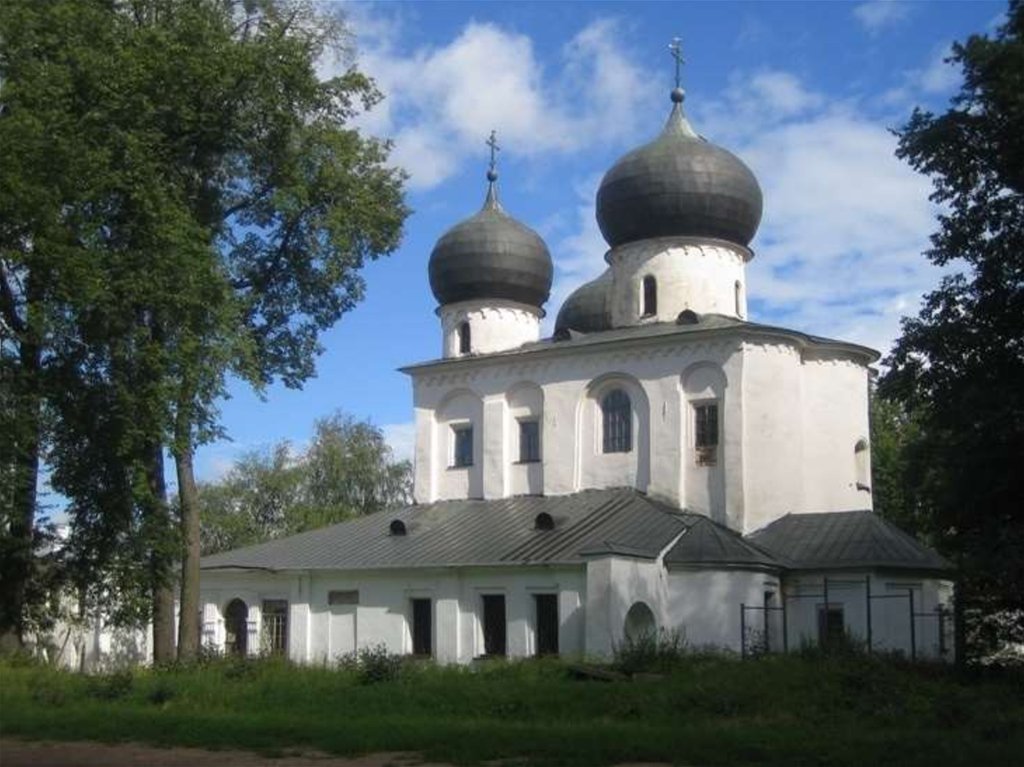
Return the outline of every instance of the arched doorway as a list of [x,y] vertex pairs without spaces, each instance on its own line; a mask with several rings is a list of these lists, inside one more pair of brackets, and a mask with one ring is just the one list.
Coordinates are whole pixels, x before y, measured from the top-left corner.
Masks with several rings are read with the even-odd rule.
[[226,636],[225,646],[228,653],[243,656],[247,655],[248,623],[248,608],[245,602],[238,598],[234,598],[228,605],[225,612]]
[[634,642],[646,637],[652,636],[656,631],[656,622],[654,614],[648,605],[643,602],[635,602],[627,612],[624,624],[624,637],[629,642]]

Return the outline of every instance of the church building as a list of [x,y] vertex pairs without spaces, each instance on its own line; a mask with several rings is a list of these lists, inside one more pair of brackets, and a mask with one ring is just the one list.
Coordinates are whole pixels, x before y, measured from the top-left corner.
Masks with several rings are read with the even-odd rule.
[[467,663],[481,657],[610,656],[616,647],[646,633],[677,632],[690,645],[744,653],[787,650],[849,636],[877,650],[900,651],[915,657],[952,657],[952,570],[945,560],[872,512],[868,388],[877,352],[859,345],[753,321],[748,316],[747,265],[763,209],[758,180],[739,158],[696,133],[683,111],[684,92],[676,85],[667,122],[656,139],[624,155],[605,175],[596,196],[596,218],[608,246],[605,272],[576,290],[558,310],[553,337],[540,338],[554,267],[542,237],[501,207],[493,156],[482,210],[446,231],[429,256],[429,284],[438,303],[441,357],[402,369],[412,380],[416,430],[414,505],[202,559],[203,642],[231,653],[281,652],[298,662],[332,662],[346,653],[383,644],[392,652],[432,657],[441,663]]

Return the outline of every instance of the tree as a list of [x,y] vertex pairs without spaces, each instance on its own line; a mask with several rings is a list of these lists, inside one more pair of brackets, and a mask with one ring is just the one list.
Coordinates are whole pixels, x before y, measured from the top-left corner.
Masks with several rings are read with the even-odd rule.
[[[1011,1],[1006,22],[993,37],[975,35],[952,49],[951,60],[963,68],[964,81],[949,110],[939,116],[917,109],[899,134],[898,155],[934,180],[933,200],[945,207],[927,257],[937,265],[961,265],[963,270],[944,278],[937,290],[928,295],[918,317],[905,319],[880,386],[880,393],[912,414],[921,430],[910,460],[917,504],[922,504],[927,534],[961,567],[960,597],[976,628],[989,616],[1002,615],[1000,640],[1024,637],[1024,474],[1021,462],[1024,451],[1024,4]],[[973,649],[985,651],[984,642]]]
[[317,421],[311,445],[304,453],[297,454],[287,442],[280,443],[267,453],[249,452],[220,481],[200,485],[199,492],[202,514],[202,549],[207,554],[239,547],[320,527],[357,516],[408,503],[411,499],[412,481],[411,464],[407,461],[395,461],[381,431],[368,422],[359,422],[340,413]]
[[[192,462],[195,447],[219,434],[216,403],[231,372],[261,388],[277,378],[296,387],[313,372],[319,334],[359,301],[364,287],[359,272],[364,262],[395,250],[407,211],[402,200],[403,173],[386,166],[388,146],[344,126],[355,113],[380,98],[371,81],[352,68],[328,82],[316,78],[316,62],[330,51],[344,53],[344,27],[312,2],[297,0],[136,0],[126,3],[62,0],[48,4],[12,3],[0,18],[4,72],[21,98],[12,112],[25,128],[16,135],[39,163],[10,168],[10,179],[27,178],[51,205],[33,218],[28,194],[21,195],[13,221],[41,222],[16,240],[12,272],[20,269],[50,292],[37,302],[61,332],[30,335],[46,339],[50,380],[62,382],[31,401],[46,400],[55,422],[52,455],[55,483],[71,497],[77,538],[95,547],[79,558],[100,567],[125,553],[124,538],[145,542],[155,600],[154,626],[167,627],[172,608],[166,589],[171,561],[182,558],[179,651],[187,659],[197,648],[199,521]],[[163,481],[164,449],[171,451],[178,477],[181,550],[168,550],[167,524],[172,520]],[[94,162],[72,178],[45,157],[58,138]],[[41,234],[53,230],[80,256],[87,280],[77,276]],[[157,659],[170,657],[166,630],[154,643]],[[87,402],[110,408],[93,420]],[[47,377],[34,370],[28,380],[36,387]],[[91,180],[86,189],[75,187],[78,177]]]

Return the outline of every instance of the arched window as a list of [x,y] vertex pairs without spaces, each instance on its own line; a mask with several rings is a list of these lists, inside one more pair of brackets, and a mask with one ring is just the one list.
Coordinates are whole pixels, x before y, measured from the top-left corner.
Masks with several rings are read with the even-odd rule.
[[471,351],[471,340],[470,327],[469,323],[464,321],[459,326],[458,331],[459,353],[462,354],[469,354]]
[[657,629],[655,616],[650,608],[646,603],[640,601],[634,603],[627,612],[624,623],[624,635],[627,642],[636,642],[653,636]]
[[603,453],[617,453],[630,452],[632,448],[632,411],[630,397],[622,389],[613,389],[601,400],[603,449]]
[[243,600],[236,598],[230,601],[225,611],[226,651],[230,654],[242,656],[247,655],[248,633],[248,607]]
[[741,282],[737,280],[734,285],[735,305],[735,312],[738,317],[743,317],[742,304],[742,286]]
[[405,536],[407,532],[406,524],[401,520],[396,519],[391,521],[389,528],[390,535],[395,536]]
[[657,286],[655,278],[650,275],[643,278],[642,284],[643,288],[642,305],[642,316],[653,316],[657,314]]
[[868,444],[866,440],[862,439],[857,441],[854,448],[854,458],[856,478],[856,485],[858,490],[870,490],[869,462],[869,457]]

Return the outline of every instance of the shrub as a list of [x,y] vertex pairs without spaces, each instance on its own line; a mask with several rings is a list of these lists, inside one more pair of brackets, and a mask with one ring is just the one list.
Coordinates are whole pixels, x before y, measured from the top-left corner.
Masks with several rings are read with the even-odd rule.
[[627,636],[622,643],[613,647],[613,667],[626,674],[645,673],[662,673],[670,671],[683,661],[689,649],[684,636],[680,631],[674,629],[670,631],[663,629],[657,631],[643,632],[633,637]]
[[376,645],[362,648],[357,651],[348,653],[338,657],[339,667],[343,669],[355,671],[361,684],[371,684],[392,681],[398,679],[403,669],[403,656],[390,652],[384,642]]
[[121,670],[109,674],[97,676],[91,679],[87,691],[88,696],[98,699],[110,701],[125,698],[131,693],[134,681],[132,672],[128,670]]

